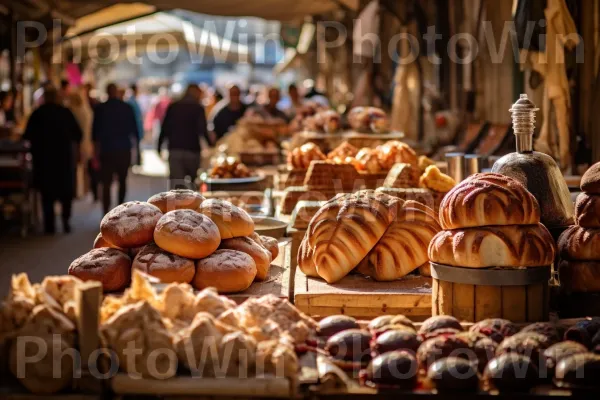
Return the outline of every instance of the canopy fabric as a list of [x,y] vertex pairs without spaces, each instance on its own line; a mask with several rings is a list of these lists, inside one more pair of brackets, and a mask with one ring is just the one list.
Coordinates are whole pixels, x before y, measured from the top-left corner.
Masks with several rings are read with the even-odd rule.
[[68,38],[121,22],[148,15],[158,11],[155,6],[142,3],[122,3],[109,6],[92,13],[84,16],[77,19],[74,26],[71,26],[67,32],[66,37]]

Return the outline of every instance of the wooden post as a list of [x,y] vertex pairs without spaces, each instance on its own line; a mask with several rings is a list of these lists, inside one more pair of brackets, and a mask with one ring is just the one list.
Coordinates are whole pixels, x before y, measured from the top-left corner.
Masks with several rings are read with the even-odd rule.
[[16,73],[17,65],[17,21],[16,16],[12,10],[11,11],[8,18],[10,24],[9,35],[10,45],[9,54],[10,74],[11,90],[16,92],[17,84],[17,71]]

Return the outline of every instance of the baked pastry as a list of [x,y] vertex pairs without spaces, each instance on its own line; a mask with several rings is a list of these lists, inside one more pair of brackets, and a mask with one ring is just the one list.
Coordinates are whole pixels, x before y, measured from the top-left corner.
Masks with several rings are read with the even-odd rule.
[[452,188],[456,186],[456,181],[451,177],[447,175],[442,173],[436,165],[432,165],[427,167],[425,171],[419,179],[419,186],[425,188],[426,188],[438,193],[445,193],[449,192]]
[[429,368],[427,372],[427,377],[435,386],[438,392],[451,391],[476,391],[479,386],[479,379],[477,371],[472,362],[463,358],[453,357],[447,357],[433,363]]
[[496,356],[499,356],[508,353],[515,353],[529,357],[537,366],[544,362],[543,353],[550,346],[555,343],[545,335],[535,332],[520,332],[506,339],[497,347]]
[[505,319],[497,318],[490,318],[478,322],[471,326],[469,330],[471,332],[484,335],[489,337],[497,343],[501,343],[504,339],[517,333],[519,329],[512,322]]
[[229,202],[217,199],[210,199],[203,202],[197,211],[211,219],[217,225],[221,239],[227,239],[235,237],[248,236],[254,232],[254,223],[251,217],[243,210]]
[[424,335],[440,330],[449,329],[454,329],[458,331],[463,331],[463,328],[459,321],[454,317],[446,315],[440,315],[431,317],[424,321],[419,330],[419,334]]
[[436,197],[433,192],[428,189],[422,188],[393,188],[381,187],[376,189],[376,193],[383,193],[405,201],[412,200],[421,203],[434,210],[439,210],[441,199]]
[[600,229],[585,228],[575,225],[573,225],[563,232],[558,239],[558,247],[560,252],[560,256],[564,259],[570,260],[587,261],[593,261],[600,260]]
[[584,353],[582,354],[575,354],[569,357],[562,359],[557,365],[555,375],[555,381],[559,387],[567,387],[587,389],[592,388],[596,390],[600,387],[600,381],[598,378],[600,375],[600,354]]
[[278,240],[272,237],[261,235],[260,236],[260,240],[262,244],[271,254],[271,260],[275,260],[279,254],[279,244]]
[[600,194],[600,163],[596,163],[589,168],[583,175],[581,181],[581,191],[591,194]]
[[525,267],[548,266],[552,264],[555,256],[554,243],[551,235],[542,224],[522,226],[517,225],[501,226],[493,226],[445,231],[439,232],[432,240],[429,247],[429,257],[432,262],[454,266],[474,268],[499,267]]
[[558,269],[561,285],[567,293],[579,293],[600,292],[600,261],[583,261],[561,260]]
[[347,160],[359,171],[368,173],[373,174],[379,173],[383,171],[387,171],[381,163],[378,151],[376,149],[368,148],[362,148],[357,154],[355,158],[356,162],[351,161],[353,160]]
[[304,184],[309,190],[328,189],[333,189],[339,191],[349,190],[353,191],[356,182],[360,175],[353,166],[348,164],[334,164],[328,161],[314,161],[309,165]]
[[372,320],[368,325],[368,329],[376,336],[391,329],[399,329],[412,331],[416,332],[414,325],[410,319],[405,316],[400,314],[401,315],[386,315],[378,317]]
[[432,364],[438,360],[451,356],[457,356],[468,359],[475,359],[475,354],[468,350],[470,350],[469,342],[463,337],[456,335],[442,335],[424,341],[417,351],[417,359],[421,368],[426,371]]
[[120,248],[130,248],[144,245],[152,241],[154,230],[158,221],[163,215],[161,211],[155,206],[145,202],[133,201],[124,203],[114,208],[105,215],[101,222],[100,228],[102,236],[106,241]]
[[123,249],[108,242],[102,235],[102,233],[98,233],[98,234],[95,239],[93,244],[93,248],[114,248],[119,250],[123,250]]
[[313,260],[314,253],[314,249],[310,246],[309,241],[307,235],[305,235],[299,247],[297,257],[297,264],[300,269],[306,276],[313,277],[319,277],[315,264]]
[[271,254],[264,247],[248,237],[238,237],[236,238],[226,239],[221,242],[219,249],[223,249],[236,250],[249,255],[254,261],[256,268],[256,280],[263,281],[268,278],[271,261]]
[[337,197],[329,202],[319,210],[312,220],[307,231],[308,243],[314,250],[313,260],[319,275],[329,283],[335,282],[340,280],[359,264],[362,259],[369,253],[383,235],[393,220],[398,200],[389,196],[368,191],[360,191],[352,195]]
[[494,358],[487,366],[483,375],[483,379],[489,386],[494,387],[502,392],[507,391],[527,391],[538,383],[539,379],[539,372],[535,362],[528,357],[524,355],[513,353],[507,353]]
[[561,360],[576,354],[580,354],[587,353],[588,349],[583,345],[577,342],[569,341],[564,341],[555,344],[551,346],[542,353],[546,361],[546,364],[551,371],[553,371]]
[[331,160],[337,163],[339,162],[335,160],[344,161],[348,157],[355,157],[358,152],[358,148],[352,145],[348,141],[344,141],[333,150],[327,154],[327,159]]
[[415,167],[415,169],[418,165],[418,160],[416,152],[407,144],[396,140],[391,140],[382,145],[378,146],[376,149],[378,153],[380,164],[384,170],[388,170],[398,163],[405,163]]
[[326,157],[317,145],[311,142],[310,142],[292,150],[288,155],[287,162],[290,167],[297,169],[307,169],[312,161],[317,160],[325,160]]
[[332,336],[340,332],[351,329],[360,329],[358,322],[353,317],[342,315],[335,315],[327,317],[320,321],[317,330],[317,334],[321,337],[327,339]]
[[74,260],[69,267],[68,273],[84,281],[92,280],[101,282],[105,292],[118,291],[123,290],[129,283],[131,279],[131,260],[129,256],[122,251],[111,248],[100,248],[94,249]]
[[409,390],[414,388],[417,383],[418,377],[418,366],[413,352],[403,350],[385,353],[373,359],[364,371],[361,371],[360,379],[363,384],[367,386],[384,389],[398,389]]
[[221,239],[217,225],[208,217],[195,211],[187,209],[179,209],[167,213],[162,216],[156,225],[154,233],[154,241],[161,248],[169,252],[186,258],[199,259],[207,256],[213,253],[219,246]]
[[147,274],[155,277],[164,283],[188,283],[192,281],[195,273],[195,264],[193,260],[170,253],[162,249],[155,244],[148,244],[136,255],[131,268],[139,270]]
[[563,336],[559,331],[556,325],[550,322],[537,322],[528,325],[522,329],[519,333],[523,334],[528,333],[534,333],[542,335],[546,337],[549,342],[548,346],[558,342],[559,342]]
[[577,197],[575,205],[576,224],[585,228],[600,228],[600,195],[589,194],[582,191]]
[[195,191],[187,189],[178,189],[156,194],[148,199],[148,203],[152,204],[159,208],[163,214],[177,209],[187,209],[196,210],[204,200],[204,197]]
[[422,174],[425,172],[426,168],[432,165],[436,165],[436,162],[424,155],[422,155],[418,157],[418,169],[420,174]]
[[341,117],[336,111],[332,110],[324,110],[316,112],[314,115],[305,118],[303,121],[303,126],[305,130],[313,132],[326,133],[335,133],[340,130],[341,126]]
[[215,287],[219,293],[230,293],[243,291],[251,285],[255,278],[257,273],[257,269],[254,260],[248,254],[234,250],[223,249],[216,251],[209,256],[197,262],[196,274],[193,281],[193,286],[198,289],[203,289],[209,287]]
[[440,225],[445,230],[475,227],[502,225],[534,225],[540,223],[540,210],[537,201],[529,191],[520,183],[514,179],[500,174],[490,173],[481,173],[472,175],[448,192],[442,201],[440,209]]
[[388,173],[383,184],[384,187],[391,188],[416,188],[418,185],[418,179],[419,177],[417,169],[412,165],[407,163],[398,163],[393,166]]
[[400,350],[409,350],[415,353],[420,345],[421,341],[416,333],[409,329],[392,329],[384,332],[377,336],[371,344],[373,356],[380,355],[388,352]]
[[352,108],[348,114],[348,122],[353,130],[360,132],[364,132],[385,133],[389,131],[389,119],[384,111],[375,107],[363,107],[361,106]]
[[396,217],[376,244],[358,267],[359,272],[378,281],[388,281],[401,278],[420,266],[429,261],[427,252],[430,241],[441,229],[433,210],[417,202],[407,201],[400,206]]
[[329,337],[325,346],[325,351],[327,351],[332,358],[334,363],[344,370],[357,370],[366,367],[371,359],[370,346],[371,336],[368,331],[357,329],[348,329],[340,332]]

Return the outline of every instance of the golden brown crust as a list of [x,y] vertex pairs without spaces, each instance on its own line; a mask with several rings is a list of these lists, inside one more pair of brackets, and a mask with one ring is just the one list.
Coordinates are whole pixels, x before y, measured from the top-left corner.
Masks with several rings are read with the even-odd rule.
[[195,259],[199,259],[207,256],[213,253],[218,247],[221,240],[218,227],[210,218],[195,211],[187,209],[181,209],[168,212],[158,222],[154,234],[154,241],[161,248],[169,252],[186,258]]
[[155,277],[164,283],[188,283],[192,281],[195,273],[195,261],[164,251],[155,244],[149,244],[140,250],[133,261],[132,268],[139,270],[147,274]]
[[163,214],[156,206],[145,202],[134,201],[124,203],[116,207],[106,214],[102,220],[100,228],[103,238],[108,242],[120,248],[129,248],[142,246],[152,241],[152,238],[156,224]]
[[260,235],[260,239],[262,244],[271,254],[272,261],[276,259],[279,253],[279,242],[274,238],[267,236]]
[[600,228],[600,195],[591,195],[587,193],[580,193],[577,197],[575,207],[576,224],[586,228]]
[[570,227],[562,233],[558,240],[558,246],[561,258],[569,260],[592,261],[600,261],[600,229],[586,228],[575,225]]
[[287,162],[290,167],[297,169],[307,169],[313,160],[325,160],[326,157],[317,145],[311,142],[310,142],[294,149],[290,152],[288,154]]
[[319,274],[317,272],[316,266],[313,260],[314,251],[309,244],[306,234],[299,247],[297,257],[297,262],[298,266],[303,273],[307,276],[312,277],[319,277]]
[[551,235],[542,224],[520,226],[514,225],[473,228],[439,232],[431,241],[428,252],[430,260],[437,263],[454,266],[475,268],[498,267],[526,267],[547,266],[553,263],[555,255],[555,246]]
[[248,237],[240,237],[238,238],[225,239],[221,242],[220,249],[227,249],[240,251],[251,256],[255,263],[257,272],[256,277],[257,280],[262,281],[268,277],[271,261],[271,254],[260,244]]
[[582,177],[581,182],[581,190],[588,193],[593,194],[600,194],[600,162],[593,165],[586,171]]
[[201,204],[206,199],[199,193],[195,191],[187,189],[178,189],[176,190],[172,190],[156,194],[148,199],[148,203],[152,204],[159,208],[163,214],[177,209],[187,209],[196,210]]
[[307,231],[309,244],[314,250],[313,260],[315,264],[319,275],[329,283],[335,282],[341,279],[357,266],[360,262],[371,250],[383,235],[393,220],[399,200],[393,197],[371,191],[360,191],[351,195],[337,197],[326,203],[315,215],[311,221]]
[[364,260],[358,271],[379,281],[389,281],[401,278],[428,261],[428,247],[431,240],[441,229],[433,210],[420,203],[412,201],[407,201],[399,208],[399,212],[395,219],[387,229],[382,237]]
[[200,290],[209,287],[215,287],[219,293],[230,293],[243,291],[249,287],[253,281],[256,275],[256,266],[253,260],[249,255],[239,251],[224,249],[215,252],[210,256],[198,261],[197,263],[196,274],[193,281],[193,286]]
[[347,164],[334,164],[329,161],[314,161],[309,165],[304,184],[309,190],[328,189],[343,190],[354,189],[356,181],[359,177],[359,175],[354,166]]
[[250,236],[254,231],[254,222],[247,212],[227,201],[216,199],[208,199],[201,204],[197,211],[205,215],[215,223],[219,230],[221,239],[227,239],[237,237]]
[[559,274],[561,286],[567,293],[573,293],[600,292],[600,262],[596,261],[577,261],[561,260],[559,267]]
[[537,201],[525,187],[517,181],[509,177],[493,173],[482,173],[473,175],[462,182],[445,195],[440,208],[440,224],[442,228],[447,230],[472,227],[518,225],[532,225],[540,223],[540,210]]
[[106,240],[102,235],[102,233],[99,233],[94,241],[93,248],[114,248],[119,250],[123,250],[123,249],[119,247],[114,245]]
[[398,163],[405,163],[418,168],[418,157],[414,149],[405,143],[395,140],[391,140],[382,145],[377,147],[380,163],[384,170],[388,170]]
[[131,279],[131,260],[129,256],[122,251],[111,248],[99,248],[94,249],[74,260],[69,267],[68,273],[84,281],[92,280],[101,282],[105,292],[120,291],[127,287]]

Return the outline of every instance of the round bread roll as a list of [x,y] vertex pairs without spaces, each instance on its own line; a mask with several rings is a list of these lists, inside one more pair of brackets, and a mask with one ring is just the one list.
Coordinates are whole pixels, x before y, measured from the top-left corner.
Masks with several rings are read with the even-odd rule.
[[553,263],[555,255],[555,246],[551,235],[543,225],[538,225],[484,227],[440,232],[431,241],[428,252],[430,260],[437,263],[454,266],[476,268],[499,267],[526,267],[547,266]]
[[187,209],[179,209],[167,213],[162,216],[156,225],[154,233],[154,241],[161,248],[169,252],[186,258],[197,259],[203,258],[213,253],[218,247],[221,241],[218,227],[210,218],[195,211]]
[[257,273],[256,266],[252,257],[245,253],[235,250],[223,249],[216,251],[211,255],[197,262],[196,271],[193,281],[193,286],[199,290],[210,287],[216,288],[219,293],[231,293],[243,291],[249,287],[255,278]]
[[592,195],[585,193],[580,193],[577,197],[575,206],[576,224],[585,228],[600,228],[600,195]]
[[208,217],[217,225],[222,239],[227,239],[237,237],[250,236],[254,231],[254,223],[251,217],[245,211],[229,202],[217,199],[208,199],[201,204],[197,211]]
[[260,239],[261,241],[263,246],[271,253],[271,256],[272,260],[275,260],[279,253],[279,242],[274,238],[267,236],[262,236],[261,234]]
[[99,233],[94,241],[93,248],[114,248],[120,250],[124,250],[119,247],[114,245],[106,240],[102,235],[102,233]]
[[582,177],[581,182],[581,190],[588,193],[593,194],[600,194],[600,162],[593,165],[586,171]]
[[177,209],[187,209],[196,210],[205,199],[202,195],[195,191],[187,189],[178,189],[156,194],[148,199],[148,203],[152,204],[159,208],[163,214]]
[[560,252],[560,256],[564,259],[570,260],[591,261],[600,261],[600,229],[585,228],[575,225],[570,227],[562,233],[558,240],[558,247]]
[[255,263],[257,272],[256,275],[256,280],[263,281],[268,277],[271,261],[271,255],[268,250],[248,237],[238,237],[236,238],[226,239],[222,241],[219,248],[224,249],[236,250],[242,252],[251,256]]
[[561,288],[564,288],[567,293],[579,293],[600,292],[600,262],[596,261],[583,261],[561,260],[559,267],[559,273],[561,285]]
[[94,249],[74,260],[69,267],[68,273],[84,281],[92,280],[101,282],[105,292],[120,291],[126,288],[131,279],[131,260],[129,256],[122,251],[111,248],[99,248]]
[[446,230],[465,228],[470,227],[516,225],[534,225],[540,223],[540,209],[537,201],[531,193],[520,183],[514,179],[500,174],[490,173],[479,173],[471,176],[449,191],[442,201],[439,215],[441,227]]
[[144,202],[134,201],[121,204],[113,209],[105,215],[101,222],[101,234],[106,241],[121,248],[129,248],[141,246],[151,242],[156,224],[162,215],[161,210],[151,204]]
[[132,268],[137,269],[147,274],[155,277],[164,283],[190,283],[194,277],[195,273],[195,261],[166,252],[160,248],[155,244],[150,244],[142,248],[133,261]]

